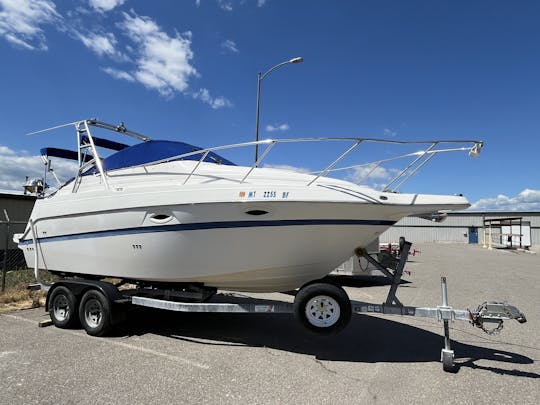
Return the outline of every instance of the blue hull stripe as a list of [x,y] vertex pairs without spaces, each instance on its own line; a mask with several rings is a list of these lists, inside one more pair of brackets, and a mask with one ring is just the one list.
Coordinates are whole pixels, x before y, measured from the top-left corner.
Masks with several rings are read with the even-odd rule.
[[[315,219],[313,220],[285,220],[263,221],[235,221],[213,222],[179,224],[141,227],[83,233],[49,237],[44,237],[38,238],[39,243],[47,242],[80,239],[106,237],[122,235],[163,232],[219,229],[242,228],[265,227],[300,226],[325,225],[357,225],[380,226],[392,226],[397,221],[379,220],[360,220],[338,219],[324,220],[326,219]],[[32,239],[27,239],[19,242],[20,245],[33,244]]]

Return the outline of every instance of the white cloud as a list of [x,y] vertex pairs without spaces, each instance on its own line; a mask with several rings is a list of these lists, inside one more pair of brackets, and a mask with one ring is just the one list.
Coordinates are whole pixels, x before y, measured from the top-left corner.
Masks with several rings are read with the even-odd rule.
[[[36,48],[23,40],[10,33],[6,34],[5,35],[6,40],[7,40],[13,44],[18,46],[29,50],[33,50],[36,49]],[[47,49],[46,45],[45,48],[41,48],[40,50],[45,50]]]
[[[209,90],[202,88],[195,92],[189,90],[189,81],[194,77],[200,77],[192,62],[194,54],[191,48],[191,32],[167,34],[151,17],[137,15],[133,10],[121,13],[121,20],[116,26],[129,41],[120,42],[113,32],[105,32],[98,22],[91,30],[86,29],[79,17],[82,12],[77,8],[67,13],[69,17],[66,21],[57,13],[54,3],[50,0],[0,0],[0,35],[13,44],[26,49],[47,49],[44,33],[40,25],[55,23],[57,29],[80,41],[86,47],[99,56],[106,56],[118,63],[125,63],[122,67],[105,67],[100,69],[115,79],[139,83],[165,97],[172,97],[178,93],[190,95],[216,109],[233,106],[231,102],[223,96],[215,97],[211,96]],[[124,3],[124,0],[93,0],[88,2],[95,10],[108,11]],[[233,40],[224,41],[223,46],[233,52],[239,52]]]
[[156,22],[147,16],[139,16],[132,11],[130,14],[123,12],[123,21],[118,24],[121,29],[136,45],[135,70],[129,73],[135,80],[150,89],[157,90],[162,96],[171,97],[177,92],[183,92],[187,90],[190,77],[199,75],[191,63],[193,55],[191,48],[191,32],[180,34],[176,32],[172,37],[164,32]]
[[285,124],[267,125],[265,128],[267,132],[286,131],[290,129],[290,127],[288,124],[284,123]]
[[306,168],[291,166],[292,165],[287,165],[281,164],[283,165],[278,164],[274,165],[272,164],[265,164],[264,167],[267,168],[271,168],[296,172],[301,173],[307,173],[305,174],[312,172],[308,169]]
[[135,82],[135,79],[130,73],[110,67],[106,67],[101,69],[103,70],[103,71],[111,76],[116,79],[129,81],[130,82]]
[[397,136],[398,132],[396,131],[394,131],[388,128],[384,128],[383,131],[383,135],[389,137],[393,137]]
[[45,36],[42,27],[40,26],[59,22],[62,18],[56,10],[55,4],[50,0],[0,0],[0,36],[2,36],[9,42],[17,46],[30,50],[48,50]]
[[[211,96],[210,91],[204,88],[194,91],[189,89],[189,81],[194,77],[200,77],[192,62],[194,56],[191,46],[192,33],[188,31],[181,34],[175,31],[173,35],[166,33],[154,20],[147,16],[139,16],[132,9],[129,13],[121,12],[121,21],[116,24],[122,35],[128,39],[128,43],[121,41],[111,32],[103,33],[103,28],[98,26],[97,31],[85,33],[83,26],[76,29],[75,25],[69,29],[70,34],[99,56],[106,56],[118,63],[123,63],[123,66],[111,66],[101,67],[101,70],[115,79],[139,83],[151,90],[155,90],[164,97],[170,98],[179,93],[188,95],[207,104],[214,109],[233,106],[231,102],[224,97],[217,97]],[[230,41],[229,47],[235,47],[234,42]]]
[[101,56],[105,55],[110,56],[114,56],[119,54],[116,49],[117,41],[114,34],[110,33],[100,34],[91,32],[86,35],[79,33],[76,34],[78,38],[82,41],[85,46],[90,49],[98,55]]
[[350,181],[357,184],[368,184],[376,189],[381,188],[386,184],[383,184],[385,180],[389,180],[393,176],[395,176],[398,171],[397,169],[387,169],[383,167],[372,164],[361,166],[352,168],[350,173],[346,175],[346,180]]
[[[2,169],[0,172],[0,189],[20,191],[27,175],[30,178],[42,178],[44,174],[44,165],[40,156],[30,156],[21,151],[17,152],[5,146],[0,146],[0,166]],[[61,181],[66,181],[76,174],[77,163],[60,159],[56,159],[52,165],[55,173]],[[56,182],[51,174],[47,181],[52,186],[57,186]]]
[[516,196],[515,197],[511,197],[501,194],[493,198],[482,198],[471,205],[470,210],[480,211],[481,210],[489,211],[493,210],[508,211],[540,211],[540,190],[525,189]]
[[15,155],[15,152],[9,148],[5,146],[0,146],[0,155]]
[[223,10],[227,11],[231,11],[233,10],[232,1],[228,0],[217,0],[219,7]]
[[229,39],[222,42],[221,47],[225,50],[235,53],[238,53],[239,51],[236,44],[233,40],[232,40]]
[[89,0],[89,5],[94,9],[97,11],[102,12],[106,12],[111,10],[125,3],[126,0]]
[[219,97],[215,98],[211,96],[209,90],[204,88],[202,88],[196,92],[192,94],[192,97],[201,101],[211,106],[211,108],[216,109],[227,107],[231,107],[232,103],[227,99],[223,97]]
[[[230,12],[233,11],[233,5],[235,2],[234,0],[216,0],[217,4],[222,10]],[[267,1],[268,0],[256,0],[256,1],[257,7],[263,7]],[[242,1],[236,3],[241,5],[241,6],[254,2],[255,0],[240,0]],[[201,4],[201,0],[195,0],[195,3],[198,8]]]

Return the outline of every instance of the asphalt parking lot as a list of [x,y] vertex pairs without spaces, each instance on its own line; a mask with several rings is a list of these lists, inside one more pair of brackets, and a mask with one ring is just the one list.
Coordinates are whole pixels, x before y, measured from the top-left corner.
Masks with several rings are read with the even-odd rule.
[[[154,310],[137,310],[130,313],[128,321],[110,337],[94,338],[79,330],[62,330],[54,327],[38,328],[38,321],[46,318],[42,308],[0,315],[0,404],[65,403],[267,403],[457,403],[461,404],[500,403],[540,404],[540,255],[483,249],[479,246],[435,244],[414,245],[423,253],[411,258],[407,269],[413,272],[397,293],[405,305],[434,306],[440,305],[440,275],[447,275],[450,305],[456,308],[474,308],[486,299],[506,300],[520,308],[527,316],[528,322],[522,325],[509,320],[499,336],[490,336],[464,322],[456,322],[451,325],[451,335],[459,369],[456,374],[444,373],[439,358],[443,343],[442,325],[435,320],[391,316],[353,315],[351,323],[341,334],[331,337],[317,337],[304,330],[290,315],[202,314],[180,314]],[[389,286],[349,279],[345,288],[351,298],[379,303],[384,300]],[[272,294],[263,297],[290,301],[292,296]]]

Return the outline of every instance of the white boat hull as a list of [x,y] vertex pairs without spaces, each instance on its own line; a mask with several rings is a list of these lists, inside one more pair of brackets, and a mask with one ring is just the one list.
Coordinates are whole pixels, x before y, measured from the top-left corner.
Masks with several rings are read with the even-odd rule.
[[[271,218],[255,219],[243,212],[250,209],[243,204],[230,204],[225,207],[214,204],[171,207],[167,210],[173,214],[174,220],[162,225],[146,224],[145,217],[156,209],[127,210],[123,215],[109,214],[116,222],[113,228],[107,226],[107,214],[86,215],[82,217],[69,217],[36,223],[35,229],[37,234],[56,235],[39,238],[39,267],[59,272],[94,275],[162,282],[201,282],[211,286],[225,289],[259,291],[283,291],[296,288],[307,282],[324,276],[353,254],[356,247],[365,246],[391,225],[393,220],[378,221],[371,214],[362,219],[362,211],[373,211],[374,207],[357,204],[313,204],[308,209],[305,204],[283,202],[264,205],[272,214]],[[33,244],[29,241],[22,245],[28,264],[34,260]],[[175,220],[190,217],[190,222]],[[65,230],[69,229],[74,233],[66,234]],[[333,217],[327,216],[333,210]]]

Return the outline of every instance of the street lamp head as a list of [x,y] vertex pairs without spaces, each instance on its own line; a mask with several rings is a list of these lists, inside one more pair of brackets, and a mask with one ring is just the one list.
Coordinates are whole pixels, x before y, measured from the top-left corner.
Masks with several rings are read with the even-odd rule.
[[483,146],[483,142],[478,142],[470,149],[469,154],[470,157],[479,157]]
[[305,60],[301,57],[296,57],[294,58],[289,60],[289,63],[300,63],[304,61]]

